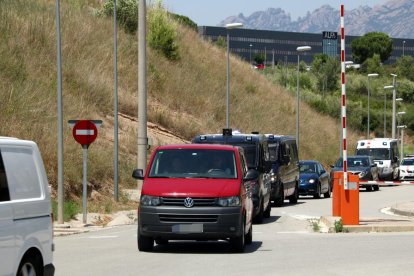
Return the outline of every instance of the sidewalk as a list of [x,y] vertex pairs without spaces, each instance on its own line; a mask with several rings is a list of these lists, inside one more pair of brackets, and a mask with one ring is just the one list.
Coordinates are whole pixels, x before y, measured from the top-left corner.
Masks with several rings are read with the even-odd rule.
[[[414,231],[414,202],[406,202],[404,203],[399,203],[389,208],[389,212],[399,216],[392,218],[368,218],[360,217],[360,221],[359,225],[343,225],[343,232],[357,233],[362,232],[409,232]],[[326,230],[326,232],[335,233],[335,223],[341,219],[340,217],[326,216],[322,216],[320,220],[321,228]]]

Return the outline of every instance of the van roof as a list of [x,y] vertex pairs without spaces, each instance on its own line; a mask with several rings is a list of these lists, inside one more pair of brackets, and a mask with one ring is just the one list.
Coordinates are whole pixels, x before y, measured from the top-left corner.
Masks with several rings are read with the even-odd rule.
[[278,141],[276,142],[281,141],[292,140],[296,140],[296,138],[292,136],[286,135],[269,134],[265,134],[265,135],[270,143],[272,141]]
[[376,139],[359,140],[357,143],[357,149],[366,148],[388,148],[390,147],[390,143],[395,142],[396,144],[397,140],[396,139],[388,138],[374,138]]
[[157,147],[158,150],[162,150],[179,149],[199,149],[218,150],[235,150],[237,147],[231,145],[213,144],[172,144],[170,145],[166,145]]
[[255,143],[266,140],[264,135],[262,134],[251,134],[235,133],[231,134],[233,135],[212,134],[207,134],[199,135],[194,138],[192,142],[195,143],[205,143],[209,141],[217,142],[221,142],[221,141],[225,142],[229,141],[238,143],[247,142],[251,142]]

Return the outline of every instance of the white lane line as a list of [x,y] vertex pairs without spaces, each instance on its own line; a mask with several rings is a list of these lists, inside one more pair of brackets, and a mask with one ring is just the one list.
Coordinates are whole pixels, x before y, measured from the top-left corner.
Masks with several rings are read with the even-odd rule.
[[92,239],[107,239],[114,238],[118,238],[118,236],[114,235],[112,236],[92,236],[87,238]]

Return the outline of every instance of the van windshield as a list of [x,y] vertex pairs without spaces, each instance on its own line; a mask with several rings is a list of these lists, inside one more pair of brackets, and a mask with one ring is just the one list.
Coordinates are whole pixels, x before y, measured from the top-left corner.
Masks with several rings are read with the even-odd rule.
[[368,148],[364,149],[357,149],[356,154],[357,155],[365,155],[372,156],[374,160],[390,160],[390,150],[385,148]]
[[206,178],[237,179],[237,170],[234,152],[227,150],[186,149],[170,149],[157,151],[151,164],[149,175],[150,178]]
[[272,161],[273,162],[278,160],[278,152],[279,144],[275,143],[269,143],[268,146],[269,151],[269,155],[270,161]]
[[256,144],[248,143],[232,143],[232,145],[242,147],[244,151],[244,154],[246,158],[247,164],[249,169],[254,168],[255,168],[258,166],[257,161],[257,146]]

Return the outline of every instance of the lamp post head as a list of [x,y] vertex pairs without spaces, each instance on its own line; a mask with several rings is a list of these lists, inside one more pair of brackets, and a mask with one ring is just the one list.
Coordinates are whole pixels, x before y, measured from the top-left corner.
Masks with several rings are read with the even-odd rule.
[[301,52],[310,51],[312,49],[311,46],[299,46],[299,48],[298,46],[296,50],[299,52]]
[[227,29],[234,29],[243,27],[243,24],[241,23],[228,23],[230,24],[226,24],[225,27]]
[[367,75],[369,77],[377,77],[380,75],[377,73],[372,73]]
[[398,112],[397,115],[403,115],[407,112],[404,111],[400,111],[402,112]]
[[394,78],[398,76],[395,74],[389,74],[394,77]]
[[388,85],[390,86],[384,86],[384,89],[392,89],[395,87],[392,85]]
[[403,101],[403,98],[396,98],[396,101]]
[[402,126],[397,126],[397,128],[402,129],[407,128],[407,126],[405,125],[400,125]]

